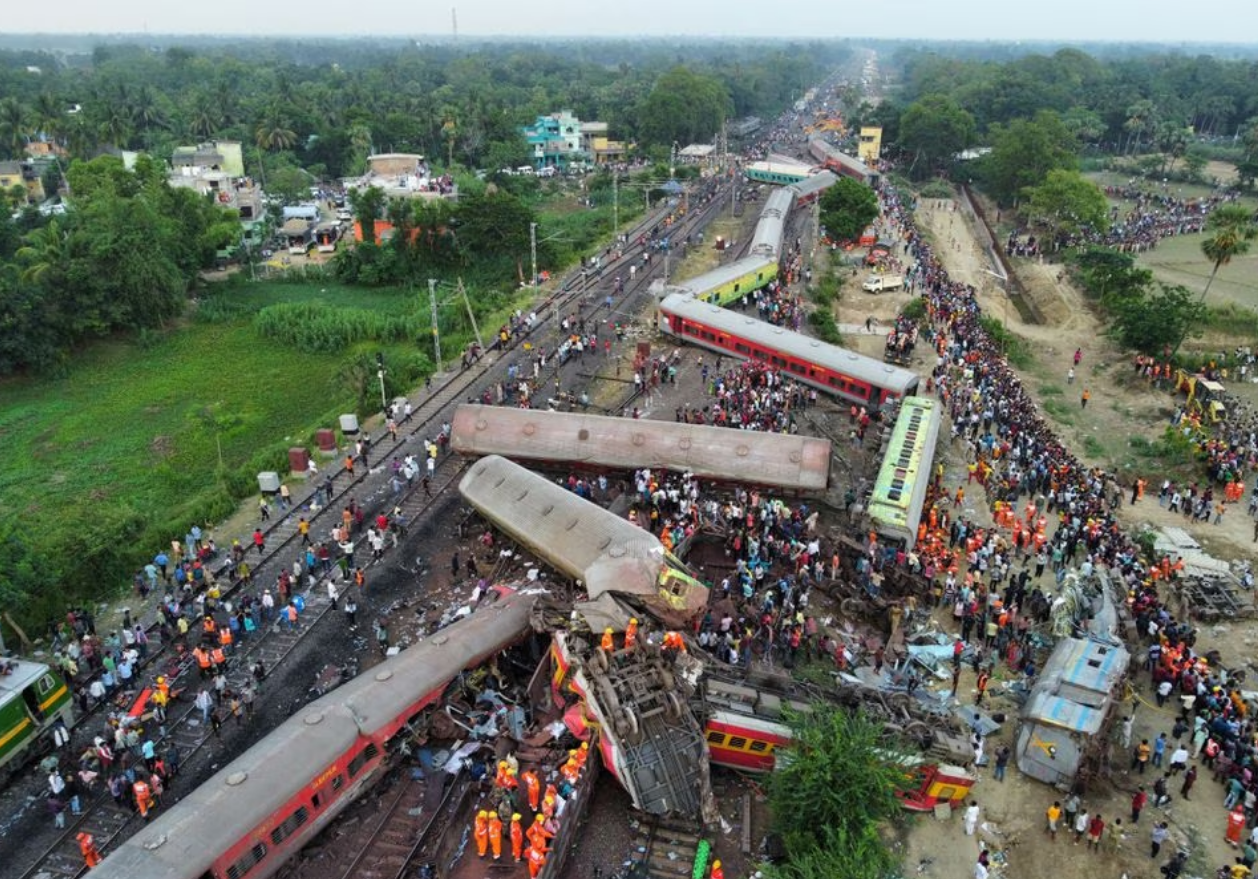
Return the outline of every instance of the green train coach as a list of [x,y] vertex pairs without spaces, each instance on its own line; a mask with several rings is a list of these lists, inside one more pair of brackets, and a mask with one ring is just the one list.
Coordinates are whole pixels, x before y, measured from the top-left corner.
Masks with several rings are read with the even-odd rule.
[[20,659],[0,660],[0,769],[12,762],[37,741],[41,733],[61,718],[68,724],[73,720],[73,700],[68,686],[59,672],[42,663]]

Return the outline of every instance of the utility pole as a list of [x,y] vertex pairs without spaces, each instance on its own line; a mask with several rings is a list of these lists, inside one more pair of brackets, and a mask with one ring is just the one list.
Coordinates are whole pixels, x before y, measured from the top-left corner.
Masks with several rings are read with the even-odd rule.
[[458,280],[458,292],[462,295],[478,346],[483,353],[485,349],[474,314],[470,305],[470,300],[467,294],[461,275]]
[[618,192],[618,170],[613,168],[613,201],[614,223],[614,236],[616,241],[619,241],[619,215]]
[[382,404],[382,412],[388,412],[385,384],[385,380],[386,370],[384,366],[384,362],[383,353],[378,352],[376,356],[377,364],[377,375],[379,379]]
[[437,369],[441,369],[441,354],[439,334],[438,315],[438,309],[435,292],[438,281],[433,278],[428,279],[432,326],[432,330],[434,345]]
[[536,235],[537,223],[530,223],[530,239],[531,273],[529,286],[535,288],[537,277],[537,244]]

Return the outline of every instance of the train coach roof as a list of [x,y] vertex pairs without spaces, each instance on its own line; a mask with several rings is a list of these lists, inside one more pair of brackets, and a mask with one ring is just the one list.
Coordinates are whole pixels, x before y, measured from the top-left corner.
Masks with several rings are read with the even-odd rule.
[[829,171],[822,171],[786,188],[793,191],[797,197],[806,196],[818,191],[823,191],[834,185],[838,179],[836,175]]
[[583,580],[591,600],[608,591],[653,598],[657,593],[657,582],[665,563],[663,548],[654,535],[514,463],[494,454],[475,462],[460,481],[459,492],[475,508],[498,527],[571,578]]
[[42,663],[19,659],[0,659],[0,662],[10,669],[8,674],[0,674],[0,699],[7,700],[13,694],[19,694],[26,688],[38,680],[50,669]]
[[459,406],[452,421],[451,447],[460,454],[481,456],[495,454],[510,458],[571,463],[624,470],[644,468],[690,472],[700,478],[728,482],[745,482],[793,490],[823,490],[828,484],[831,445],[829,440],[803,436],[740,430],[732,428],[659,421],[642,421],[624,418],[467,404]]
[[775,215],[780,218],[785,218],[791,207],[794,197],[791,187],[784,187],[773,190],[769,195],[761,212],[761,217]]
[[715,305],[681,295],[671,295],[660,303],[661,310],[704,325],[712,329],[745,339],[755,344],[780,351],[788,355],[813,362],[823,367],[901,394],[906,392],[920,379],[916,373],[874,359]]
[[[208,871],[217,858],[236,844],[250,829],[262,826],[293,797],[295,778],[305,774],[311,779],[350,749],[360,735],[351,710],[344,707],[320,706],[318,701],[297,712],[304,719],[300,747],[293,741],[296,731],[291,720],[188,794],[177,805],[140,830],[91,871],[94,879],[131,879],[138,876],[198,876]],[[207,820],[206,816],[230,816],[230,820]],[[263,841],[271,848],[269,835]]]

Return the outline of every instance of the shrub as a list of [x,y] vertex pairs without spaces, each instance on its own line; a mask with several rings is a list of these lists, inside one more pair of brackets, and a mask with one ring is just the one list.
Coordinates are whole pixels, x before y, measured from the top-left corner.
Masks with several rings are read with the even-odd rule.
[[386,315],[362,309],[337,308],[318,303],[282,303],[264,308],[254,318],[255,329],[264,337],[288,344],[305,353],[334,353],[342,351],[353,344],[366,341],[389,342],[403,342],[410,341],[431,330],[430,320],[415,314],[404,316]]

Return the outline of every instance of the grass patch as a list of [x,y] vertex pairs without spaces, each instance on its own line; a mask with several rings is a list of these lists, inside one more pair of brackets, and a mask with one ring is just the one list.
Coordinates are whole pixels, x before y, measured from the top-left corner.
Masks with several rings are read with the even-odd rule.
[[843,341],[843,337],[835,321],[832,311],[828,309],[815,309],[808,316],[809,323],[815,331],[818,338],[830,344],[841,345]]
[[1075,423],[1074,418],[1074,408],[1070,406],[1062,400],[1050,398],[1043,401],[1043,409],[1058,422],[1064,425],[1072,425]]
[[1083,444],[1085,453],[1094,458],[1100,458],[1105,456],[1107,452],[1106,448],[1103,443],[1094,436],[1090,435],[1086,435],[1083,439]]
[[1023,338],[1013,333],[1003,324],[1001,320],[990,316],[985,315],[980,317],[980,323],[990,339],[992,345],[1002,351],[1012,365],[1020,369],[1027,369],[1032,366],[1033,360],[1030,347]]
[[1063,395],[1064,391],[1059,385],[1048,384],[1040,386],[1039,391],[1040,396],[1045,397],[1059,397]]
[[[0,528],[20,526],[25,549],[57,587],[38,590],[17,615],[36,624],[64,610],[66,601],[96,601],[128,588],[128,574],[194,523],[214,522],[234,512],[240,499],[256,492],[256,473],[267,469],[286,473],[289,446],[311,446],[314,429],[333,426],[344,412],[374,413],[380,407],[375,353],[385,355],[387,397],[403,391],[431,372],[429,321],[419,317],[427,308],[427,289],[421,291],[347,288],[321,283],[227,283],[211,285],[187,321],[167,333],[149,333],[142,339],[110,339],[84,348],[61,376],[0,380],[0,432],[8,451],[0,465]],[[268,308],[299,322],[307,310],[333,325],[346,314],[336,346],[305,345],[291,335],[263,336],[258,323]],[[461,298],[441,305],[442,346],[454,358],[471,337]],[[514,304],[506,293],[470,293],[488,333]]]
[[1218,306],[1208,308],[1205,319],[1202,324],[1203,328],[1228,335],[1249,337],[1258,336],[1258,311],[1247,306],[1229,302]]

